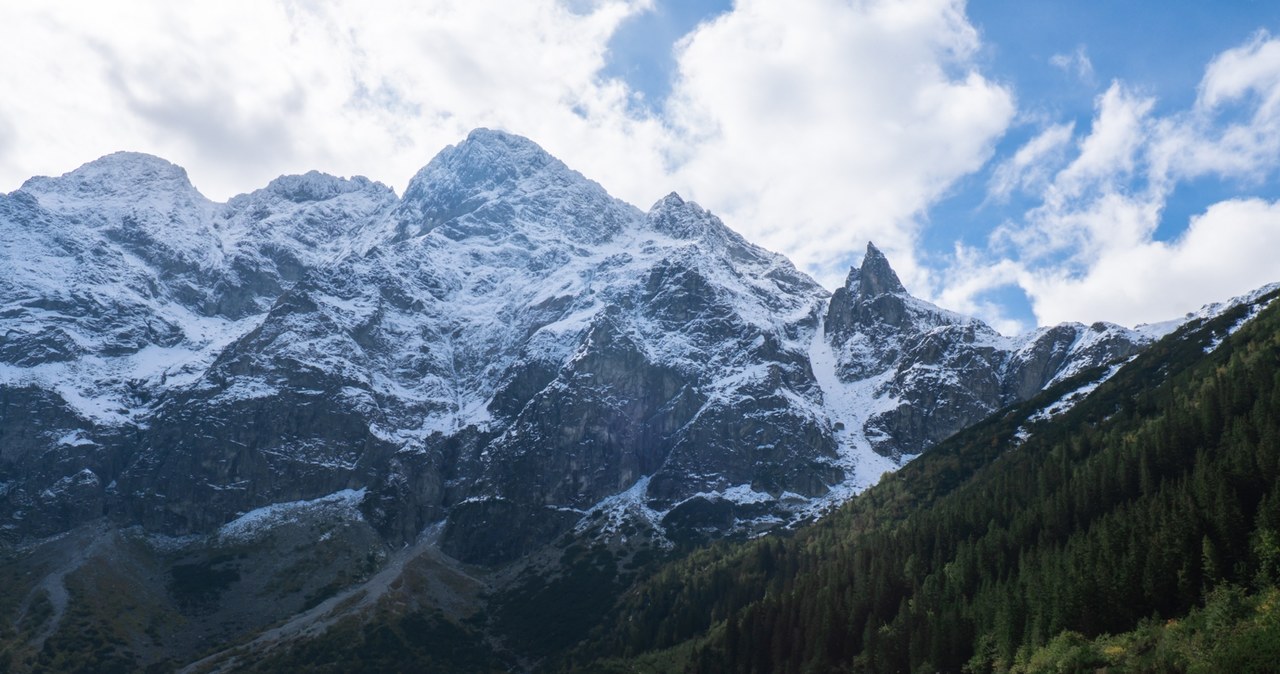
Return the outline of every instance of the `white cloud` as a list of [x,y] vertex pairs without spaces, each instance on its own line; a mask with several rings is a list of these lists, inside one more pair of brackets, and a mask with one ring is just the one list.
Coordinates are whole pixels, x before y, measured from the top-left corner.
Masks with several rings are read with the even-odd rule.
[[998,200],[1005,200],[1016,190],[1034,190],[1047,188],[1047,181],[1059,158],[1063,156],[1067,146],[1074,136],[1074,122],[1049,126],[1017,150],[1013,156],[1001,162],[993,171],[988,188],[990,196]]
[[1049,58],[1050,64],[1075,77],[1083,83],[1091,84],[1095,81],[1093,64],[1087,54],[1086,48],[1080,44],[1073,52],[1056,54]]
[[940,305],[983,320],[1003,334],[1012,335],[1022,333],[1030,327],[1023,321],[1010,315],[1008,307],[984,297],[993,290],[1020,286],[1025,273],[1024,266],[1007,259],[991,263],[983,250],[957,244],[951,263],[942,274],[944,284],[939,294],[934,298]]
[[1154,105],[1154,99],[1136,95],[1118,83],[1113,83],[1097,100],[1097,113],[1089,135],[1082,141],[1078,157],[1059,174],[1048,190],[1047,201],[1053,205],[1080,196],[1086,189],[1094,188],[1132,173],[1147,136],[1147,116]]
[[[1077,270],[1090,264],[1103,250],[1119,246],[1131,246],[1146,239],[1157,226],[1164,194],[1130,188],[1143,153],[1151,137],[1148,115],[1155,101],[1135,95],[1116,82],[1096,100],[1097,111],[1088,134],[1076,143],[1074,157],[1054,173],[1040,190],[1041,204],[1026,213],[1022,219],[999,226],[992,235],[993,248],[1030,265],[1051,263]],[[1070,130],[1059,127],[1045,143],[1033,139],[1019,169],[1022,174],[1047,173],[1061,161],[1052,152],[1039,152],[1038,144],[1062,149],[1068,142]],[[997,177],[1005,167],[996,168]],[[1015,163],[1023,152],[1014,155]]]
[[679,74],[667,112],[685,149],[675,175],[695,199],[723,215],[752,240],[787,253],[832,285],[844,277],[846,256],[873,238],[891,257],[909,285],[923,277],[913,253],[917,217],[958,178],[981,167],[1013,117],[1012,93],[978,74],[972,60],[980,42],[964,15],[962,3],[937,1],[776,3],[765,0],[742,0],[732,12],[702,26],[685,40],[679,54]]
[[1196,103],[1191,111],[1164,121],[1152,150],[1153,171],[1168,180],[1193,178],[1208,174],[1259,180],[1280,165],[1280,41],[1263,31],[1241,46],[1225,51],[1211,61],[1200,84]]
[[1064,275],[1050,270],[1023,280],[1033,298],[1036,314],[1042,323],[1054,323],[1065,320],[1109,320],[1126,324],[1166,320],[1211,302],[1220,301],[1280,279],[1275,253],[1280,249],[1280,203],[1251,199],[1222,201],[1191,220],[1190,226],[1175,242],[1149,241],[1105,251],[1084,276]]
[[1258,114],[1274,115],[1280,103],[1280,42],[1274,39],[1265,31],[1260,31],[1246,44],[1226,51],[1214,58],[1208,66],[1200,87],[1197,108],[1213,108],[1239,99],[1250,92],[1263,98]]
[[619,82],[599,79],[609,37],[625,18],[649,3],[597,2],[577,13],[554,1],[512,3],[493,0],[330,2],[242,0],[194,5],[152,0],[128,3],[69,2],[0,4],[0,117],[20,131],[0,160],[0,185],[9,190],[32,173],[57,174],[119,148],[152,152],[187,167],[196,185],[217,200],[261,186],[280,173],[318,169],[343,175],[364,174],[400,187],[441,148],[462,138],[474,126],[496,126],[527,135],[630,198],[660,195],[662,130],[656,122],[626,114],[626,92]]

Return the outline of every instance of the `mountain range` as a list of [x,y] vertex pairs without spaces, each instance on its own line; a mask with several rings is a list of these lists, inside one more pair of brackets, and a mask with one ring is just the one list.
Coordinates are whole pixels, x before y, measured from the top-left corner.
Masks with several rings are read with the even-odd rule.
[[[139,619],[111,626],[110,654],[124,667],[186,665],[209,655],[208,667],[238,667],[226,648],[314,634],[393,595],[440,611],[439,625],[477,619],[511,588],[529,588],[580,563],[573,550],[606,546],[617,569],[709,541],[787,531],[831,511],[936,444],[1004,409],[1056,391],[1041,413],[1044,420],[1065,412],[1126,363],[1178,326],[1257,301],[1264,291],[1166,323],[1133,329],[1105,323],[1056,325],[1015,337],[912,296],[874,244],[832,293],[781,256],[753,245],[700,206],[671,193],[644,212],[623,202],[522,137],[481,128],[434,158],[398,194],[378,182],[315,173],[277,178],[262,189],[218,204],[200,195],[181,168],[153,156],[117,152],[56,178],[32,178],[0,204],[0,333],[0,535],[13,579],[0,604],[13,626],[2,636],[12,663],[28,663],[111,606]],[[103,591],[128,587],[132,608]],[[518,653],[494,666],[528,666]]]

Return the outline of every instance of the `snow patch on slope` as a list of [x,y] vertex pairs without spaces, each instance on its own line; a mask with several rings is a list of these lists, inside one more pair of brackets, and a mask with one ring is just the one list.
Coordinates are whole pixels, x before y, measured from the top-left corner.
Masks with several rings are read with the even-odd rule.
[[70,361],[43,363],[28,367],[0,363],[0,384],[17,387],[31,385],[54,391],[83,419],[109,427],[140,422],[148,407],[136,399],[134,391],[140,388],[161,388],[185,386],[196,382],[225,348],[256,326],[256,318],[233,321],[218,318],[197,316],[172,305],[155,305],[152,311],[179,326],[186,338],[181,343],[168,347],[151,344],[131,354],[112,356],[89,354]]
[[[1210,353],[1217,349],[1228,337],[1232,335],[1253,319],[1272,302],[1275,298],[1265,303],[1255,303],[1250,309],[1248,313],[1229,327],[1224,334],[1216,336],[1204,349],[1205,353]],[[1219,313],[1245,302],[1254,301],[1265,293],[1261,292],[1256,292],[1236,299]],[[1261,289],[1269,291],[1280,288],[1280,284],[1274,284]]]
[[367,491],[363,488],[358,490],[346,489],[315,499],[272,504],[248,512],[221,527],[216,535],[221,544],[248,543],[282,525],[322,516],[335,519],[358,520],[363,518],[358,507],[364,498]]
[[1046,421],[1069,410],[1089,395],[1102,384],[1111,378],[1126,364],[1132,360],[1131,358],[1111,365],[1099,378],[1083,384],[1077,388],[1065,393],[1062,397],[1043,408],[1032,416],[1028,417],[1028,422]]
[[[647,523],[652,530],[660,533],[664,530],[661,521],[666,512],[655,510],[648,505],[647,493],[651,477],[645,476],[640,478],[627,489],[603,499],[588,509],[575,527],[575,531],[580,534],[585,532],[595,524],[600,523],[602,534],[617,535],[627,523],[636,521]],[[663,537],[660,542],[670,544]]]

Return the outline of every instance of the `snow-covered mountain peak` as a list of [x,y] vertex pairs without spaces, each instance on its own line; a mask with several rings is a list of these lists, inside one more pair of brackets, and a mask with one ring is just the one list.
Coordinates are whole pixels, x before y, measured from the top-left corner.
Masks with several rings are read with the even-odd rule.
[[443,148],[409,183],[405,195],[408,200],[432,187],[436,191],[449,186],[481,192],[528,179],[544,172],[559,173],[571,173],[568,167],[530,140],[513,134],[487,129],[475,129],[463,142]]
[[301,203],[327,200],[347,193],[367,191],[378,193],[390,193],[391,189],[382,183],[373,181],[363,176],[355,176],[351,178],[342,178],[313,170],[301,175],[285,175],[272,180],[264,190],[292,202]]
[[266,301],[301,276],[304,269],[334,261],[349,253],[361,254],[394,236],[387,216],[400,201],[391,188],[361,176],[347,179],[312,171],[305,174],[281,176],[262,189],[233,197],[214,218],[213,225],[219,233],[222,247],[232,259],[231,264],[236,270],[233,285],[255,285],[257,294]]
[[686,202],[676,191],[672,191],[660,199],[651,207],[651,211],[665,205],[678,206],[682,205]]
[[[206,272],[220,264],[222,248],[209,220],[218,207],[195,190],[184,169],[158,157],[134,152],[119,152],[99,158],[61,176],[32,178],[8,198],[9,205],[0,216],[0,238],[5,238],[5,253],[18,285],[28,291],[37,287],[59,298],[69,292],[100,294],[101,300],[92,307],[79,307],[74,314],[104,316],[126,314],[116,305],[126,295],[140,302],[183,286],[177,294],[196,304],[195,296],[204,294],[211,280]],[[86,341],[95,341],[94,336],[84,334]],[[89,331],[106,329],[101,324]]]
[[654,204],[645,217],[645,224],[650,230],[679,241],[693,243],[705,252],[733,267],[754,268],[748,275],[770,278],[770,284],[781,284],[805,297],[825,299],[827,294],[816,282],[798,270],[784,257],[753,244],[724,224],[721,219],[694,202],[685,200],[673,192]]
[[98,200],[136,199],[141,196],[164,195],[169,198],[178,195],[203,199],[189,180],[185,169],[159,157],[137,152],[116,152],[87,163],[76,169],[59,177],[34,177],[24,183],[20,190],[35,195],[44,207],[56,206],[71,200],[89,199]]
[[[878,368],[897,352],[896,347],[891,345],[910,335],[917,335],[940,326],[969,324],[975,320],[946,310],[912,296],[906,290],[885,256],[870,241],[860,267],[851,269],[844,286],[835,290],[826,318],[825,330],[837,342],[844,342],[851,337],[870,341],[868,348],[877,353]],[[846,358],[841,358],[843,367],[850,365]]]
[[677,239],[705,239],[709,238],[722,239],[731,232],[718,218],[694,202],[686,201],[673,191],[655,203],[646,215],[646,219],[650,227],[654,230]]
[[562,234],[575,243],[598,243],[612,239],[619,231],[643,216],[637,209],[610,196],[603,187],[573,170],[528,139],[501,131],[477,129],[459,144],[445,148],[411,179],[397,213],[399,238],[418,236],[443,226],[449,239],[479,237],[493,239],[512,234],[558,237]]

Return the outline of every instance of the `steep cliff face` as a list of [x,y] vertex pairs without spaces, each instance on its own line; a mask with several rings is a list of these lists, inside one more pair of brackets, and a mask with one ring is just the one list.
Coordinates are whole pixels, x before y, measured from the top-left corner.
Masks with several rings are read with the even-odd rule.
[[401,198],[377,182],[312,174],[280,177],[263,189],[217,205],[201,197],[179,167],[146,155],[113,154],[59,178],[37,178],[0,200],[0,276],[0,525],[13,538],[41,537],[102,516],[170,535],[207,534],[256,509],[358,492],[360,515],[392,546],[433,531],[442,550],[465,560],[493,564],[512,560],[589,521],[641,520],[656,533],[766,529],[836,504],[954,431],[1074,371],[1133,354],[1148,338],[1117,326],[1058,326],[1016,339],[912,297],[875,246],[832,295],[782,257],[752,245],[696,204],[670,194],[644,212],[617,200],[525,138],[479,129],[418,172]]

